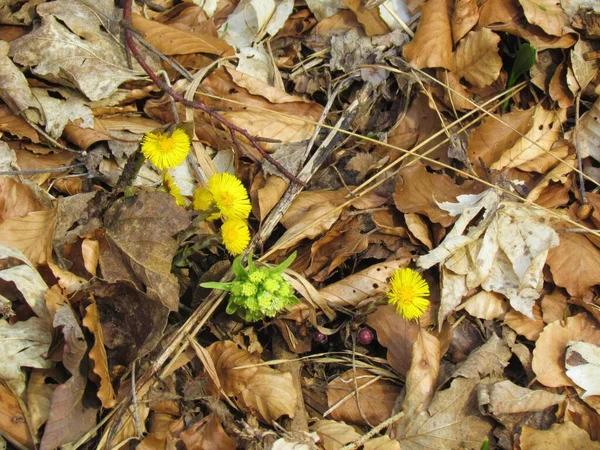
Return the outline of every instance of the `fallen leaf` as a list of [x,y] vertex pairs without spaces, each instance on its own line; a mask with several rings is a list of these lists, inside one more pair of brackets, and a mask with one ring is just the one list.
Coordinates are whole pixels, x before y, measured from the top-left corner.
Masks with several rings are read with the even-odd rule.
[[470,193],[474,190],[474,185],[469,181],[458,187],[448,175],[431,173],[427,169],[425,165],[418,163],[401,169],[398,175],[394,196],[394,202],[399,211],[406,213],[416,213],[424,215],[433,222],[438,223],[446,227],[452,224],[456,220],[449,213],[438,206],[440,202],[454,201],[459,195]]
[[559,286],[566,288],[570,295],[575,297],[582,298],[588,295],[590,288],[600,283],[600,250],[588,239],[583,235],[575,233],[561,233],[559,246],[550,250],[547,262],[553,277],[555,283]]
[[596,442],[592,441],[587,433],[572,422],[567,422],[560,424],[554,423],[549,430],[539,430],[526,426],[523,427],[520,438],[520,445],[522,450],[532,450],[542,448],[548,450],[562,450],[566,449],[581,450],[596,450],[600,449],[600,442]]
[[457,448],[474,449],[480,449],[483,441],[493,429],[492,425],[480,417],[477,407],[476,387],[479,380],[458,378],[453,380],[449,388],[436,393],[431,403],[426,410],[410,419],[410,423],[404,425],[405,433],[398,433],[394,436],[400,443],[402,449],[411,450],[421,450],[425,448],[433,448],[443,450],[453,450]]
[[567,346],[565,358],[566,375],[585,391],[580,397],[584,399],[589,396],[596,395],[600,395],[600,346],[580,341],[570,341]]
[[583,114],[579,119],[574,139],[574,142],[577,149],[582,158],[591,157],[600,162],[600,98],[595,101],[590,110]]
[[212,413],[180,433],[179,437],[184,444],[187,450],[234,450],[237,448],[236,441],[226,434],[216,414]]
[[441,67],[445,68],[449,70],[452,68],[452,39],[450,23],[450,17],[448,9],[448,2],[445,0],[430,0],[422,4],[421,12],[422,16],[416,33],[413,41],[403,47],[403,56],[412,65],[420,69],[426,68]]
[[400,444],[398,441],[390,439],[388,435],[386,435],[379,437],[368,440],[363,446],[363,450],[401,450]]
[[343,4],[345,5],[356,14],[357,19],[363,26],[367,36],[373,36],[386,34],[390,32],[390,30],[380,16],[377,8],[369,9],[366,8],[361,0],[342,0]]
[[562,293],[559,289],[555,289],[551,294],[546,294],[541,301],[542,317],[543,321],[547,324],[551,323],[557,320],[564,320],[567,306],[567,296]]
[[[261,360],[257,356],[239,348],[233,341],[222,341],[213,343],[206,349],[212,359],[224,393],[228,396],[235,396],[241,393],[245,388],[249,381],[259,369],[255,365]],[[237,368],[241,366],[252,366],[242,369]]]
[[0,41],[0,97],[14,114],[19,114],[27,109],[32,108],[38,110],[38,115],[41,108],[36,98],[32,94],[25,76],[8,57],[10,45],[8,42]]
[[600,415],[576,396],[568,396],[565,401],[565,405],[564,418],[565,422],[572,422],[580,428],[586,431],[594,441],[597,441],[600,434]]
[[460,40],[477,24],[479,17],[479,13],[477,3],[475,0],[457,0],[454,6],[451,23],[453,40],[455,45]]
[[43,78],[48,78],[52,81],[77,88],[92,100],[99,100],[111,96],[123,82],[137,79],[141,69],[133,70],[128,68],[125,56],[118,42],[110,35],[101,29],[102,23],[99,17],[82,3],[74,3],[64,0],[42,4],[36,10],[41,17],[41,26],[22,37],[11,42],[10,55],[16,63],[30,67],[33,73]]
[[407,266],[409,262],[407,259],[387,261],[383,263],[375,264],[362,271],[358,272],[339,281],[326,286],[318,292],[333,305],[340,306],[351,309],[358,308],[368,303],[373,301],[375,297],[379,297],[389,289],[388,280],[394,271]]
[[115,406],[116,402],[116,396],[111,381],[110,371],[108,365],[108,359],[104,345],[104,336],[96,303],[92,296],[92,302],[86,309],[86,314],[81,323],[94,335],[94,344],[89,352],[89,356],[93,363],[93,371],[99,379],[100,385],[97,395],[102,403],[103,408],[109,409]]
[[512,309],[504,316],[504,324],[508,325],[512,329],[519,334],[526,337],[529,341],[536,341],[540,334],[544,328],[545,324],[542,318],[542,313],[539,304],[534,304],[532,311],[534,319],[531,318]]
[[80,367],[82,360],[87,352],[87,343],[80,327],[77,319],[71,306],[66,297],[64,297],[64,301],[57,309],[53,321],[53,326],[55,330],[59,330],[63,334],[64,344],[62,354],[62,361],[66,369],[74,376],[79,375]]
[[600,330],[594,321],[584,313],[566,319],[564,327],[558,320],[546,326],[537,341],[533,356],[532,366],[537,377],[537,381],[549,387],[573,386],[573,381],[565,374],[565,357],[567,346],[570,341],[581,341],[600,346]]
[[548,34],[556,36],[561,36],[565,34],[564,28],[570,25],[568,18],[561,6],[561,3],[554,0],[518,0],[523,8],[527,20],[530,24],[539,26]]
[[[359,424],[379,424],[391,416],[396,398],[400,391],[399,387],[391,382],[381,379],[376,379],[376,376],[363,369],[357,369],[356,372],[348,370],[327,385],[327,401],[331,412],[331,416],[334,420]],[[361,386],[371,383],[361,389]],[[356,404],[360,403],[360,409]]]
[[517,385],[509,380],[504,381],[478,385],[478,393],[479,405],[484,408],[491,415],[524,413],[522,412],[540,411],[551,406],[562,403],[565,399],[564,395],[555,394],[542,390],[531,390]]
[[58,385],[45,382],[49,376],[49,371],[41,369],[32,369],[27,388],[26,397],[27,395],[27,407],[31,420],[31,425],[33,430],[36,434],[40,428],[46,421],[50,412],[51,400],[54,391]]
[[576,81],[571,68],[566,62],[562,62],[557,68],[549,84],[548,92],[553,100],[557,102],[560,108],[567,108],[573,104],[575,96],[580,88]]
[[360,436],[353,427],[342,422],[335,421],[333,420],[321,419],[311,426],[310,430],[317,433],[321,440],[320,444],[323,446],[324,450],[338,450],[345,445],[357,440]]
[[486,343],[472,352],[466,361],[459,365],[457,369],[453,372],[452,377],[462,377],[477,380],[486,376],[502,374],[512,354],[507,344],[494,333]]
[[[2,382],[0,382],[0,397],[2,400],[0,403],[0,430],[2,430],[3,437],[7,439],[10,443],[15,443],[27,449],[34,449],[35,445],[28,426],[26,418],[19,400],[11,390]],[[6,442],[3,442],[4,447],[6,448]]]
[[51,260],[52,244],[56,219],[56,209],[34,211],[29,213],[23,217],[15,217],[6,219],[0,223],[0,243],[22,251],[29,260],[36,265],[44,264]]
[[424,219],[420,215],[416,214],[406,214],[405,219],[408,229],[418,242],[416,242],[417,244],[422,243],[430,250],[433,248],[433,244],[431,240],[428,226]]
[[509,311],[509,307],[503,296],[492,292],[481,291],[462,303],[457,309],[457,310],[465,309],[471,316],[486,320],[492,320],[503,317]]
[[107,211],[104,218],[106,229],[106,245],[100,255],[100,263],[103,279],[111,282],[119,280],[130,280],[138,285],[143,284],[146,288],[149,297],[160,302],[172,311],[178,310],[179,301],[179,284],[175,276],[171,274],[171,263],[178,246],[177,242],[171,237],[188,226],[190,222],[190,218],[184,209],[177,206],[172,196],[163,192],[142,192],[136,196],[123,198],[115,202]]
[[[417,336],[413,346],[412,357],[410,368],[406,376],[406,382],[405,384],[406,394],[402,403],[401,408],[407,418],[411,418],[417,416],[429,406],[434,395],[440,368],[440,344],[439,340],[429,333],[421,328],[419,328]],[[404,433],[406,429],[398,427],[397,432]]]
[[498,77],[502,66],[502,60],[498,53],[498,46],[501,39],[497,34],[486,28],[469,32],[459,43],[454,55],[453,73],[460,78],[464,78],[470,83],[481,88],[491,85]]
[[0,131],[6,132],[20,139],[26,138],[35,143],[39,143],[40,141],[37,131],[22,118],[13,114],[7,106],[2,104],[0,107]]

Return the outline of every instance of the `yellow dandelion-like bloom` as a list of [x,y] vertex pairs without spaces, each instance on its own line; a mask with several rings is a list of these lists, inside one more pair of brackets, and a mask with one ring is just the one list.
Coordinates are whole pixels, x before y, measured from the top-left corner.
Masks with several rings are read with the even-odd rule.
[[429,306],[429,301],[426,297],[430,296],[430,290],[428,284],[418,272],[408,268],[395,270],[390,281],[391,285],[391,289],[387,294],[389,304],[395,307],[398,313],[407,320],[411,320],[419,318]]
[[212,206],[214,202],[214,198],[212,194],[208,189],[204,188],[198,188],[194,191],[193,198],[193,209],[201,211],[206,211]]
[[208,186],[209,191],[213,195],[215,203],[222,215],[229,219],[237,218],[238,219],[244,219],[248,217],[251,210],[251,206],[247,192],[241,181],[235,176],[228,173],[217,173],[212,176],[209,181]]
[[233,255],[237,255],[243,252],[250,242],[250,234],[248,226],[244,220],[234,218],[225,220],[221,228],[221,234],[223,242],[227,250]]
[[164,174],[163,179],[163,185],[165,189],[169,194],[175,198],[176,204],[182,207],[186,207],[186,201],[184,197],[181,193],[180,188],[176,184],[174,179],[168,174]]
[[161,132],[154,132],[146,133],[141,145],[141,150],[145,158],[160,170],[166,170],[177,166],[183,162],[189,153],[190,145],[190,139],[183,129],[175,129],[170,136]]

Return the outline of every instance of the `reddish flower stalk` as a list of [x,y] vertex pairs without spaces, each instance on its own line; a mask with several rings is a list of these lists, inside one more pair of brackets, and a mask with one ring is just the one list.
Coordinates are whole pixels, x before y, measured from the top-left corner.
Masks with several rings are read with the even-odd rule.
[[237,137],[236,133],[245,137],[252,146],[259,151],[263,158],[274,166],[289,180],[304,186],[305,184],[270,156],[258,143],[257,138],[253,136],[246,130],[232,123],[209,107],[204,104],[187,100],[161,79],[158,76],[148,65],[140,53],[133,38],[132,29],[132,4],[133,0],[125,0],[123,14],[125,41],[127,47],[139,64],[154,83],[160,89],[165,92],[176,101],[189,108],[200,110],[221,123],[229,130],[234,144],[239,151],[241,151],[241,146]]

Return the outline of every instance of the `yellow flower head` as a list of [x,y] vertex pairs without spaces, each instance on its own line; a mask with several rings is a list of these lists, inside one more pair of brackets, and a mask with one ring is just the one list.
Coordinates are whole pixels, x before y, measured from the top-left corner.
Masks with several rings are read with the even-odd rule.
[[398,313],[407,320],[411,320],[419,318],[429,306],[429,301],[426,297],[430,295],[429,287],[427,283],[420,274],[413,270],[408,268],[395,270],[390,280],[391,286],[391,290],[387,293],[389,305],[395,306]]
[[251,210],[251,206],[246,189],[237,177],[228,173],[216,173],[209,179],[208,188],[213,197],[216,205],[222,215],[229,219],[237,218],[238,219],[244,219],[248,217]]
[[250,233],[246,222],[240,219],[232,218],[224,221],[221,230],[222,240],[227,250],[233,255],[237,255],[243,252],[246,248],[250,240]]
[[190,145],[190,139],[184,130],[178,128],[174,130],[170,136],[161,132],[154,132],[146,133],[141,145],[141,149],[144,156],[155,166],[161,170],[166,170],[177,166],[183,162],[189,153]]
[[214,202],[214,198],[212,194],[208,189],[204,188],[198,188],[194,191],[193,198],[193,209],[201,211],[206,211],[212,206]]
[[175,198],[176,204],[182,207],[186,207],[186,201],[184,197],[181,193],[180,188],[176,184],[174,179],[168,174],[164,174],[163,179],[163,185],[165,189],[169,194]]

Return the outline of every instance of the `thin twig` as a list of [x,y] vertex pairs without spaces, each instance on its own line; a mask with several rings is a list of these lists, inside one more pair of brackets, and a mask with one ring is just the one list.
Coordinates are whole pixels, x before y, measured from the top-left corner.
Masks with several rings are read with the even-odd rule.
[[404,416],[404,412],[400,410],[400,412],[392,416],[379,424],[373,428],[368,432],[355,441],[341,448],[341,450],[354,450],[364,444],[370,439],[384,428],[390,425],[399,420]]
[[259,151],[262,157],[274,166],[289,180],[302,185],[303,184],[296,176],[292,174],[266,152],[259,144],[257,138],[253,136],[246,130],[230,122],[211,108],[203,104],[187,100],[180,94],[161,80],[145,61],[134,42],[131,23],[132,17],[132,0],[125,0],[125,4],[123,14],[125,40],[126,46],[137,61],[157,87],[172,97],[175,101],[180,103],[189,108],[200,110],[219,122],[228,129],[235,145],[241,152],[241,146],[237,137],[237,134],[244,136],[248,141],[252,147]]
[[[586,193],[585,188],[585,184],[583,174],[581,151],[576,147],[576,153],[578,169],[578,182],[581,198],[582,203],[587,204],[588,202]],[[575,142],[577,141],[576,137],[579,130],[579,120],[580,104],[581,90],[577,95],[575,103],[575,125],[574,132]]]
[[135,359],[132,364],[131,379],[132,394],[133,410],[134,420],[139,439],[143,436],[139,414],[137,397],[136,390],[136,379],[135,374],[136,368]]

